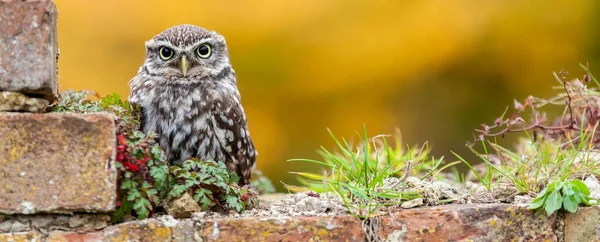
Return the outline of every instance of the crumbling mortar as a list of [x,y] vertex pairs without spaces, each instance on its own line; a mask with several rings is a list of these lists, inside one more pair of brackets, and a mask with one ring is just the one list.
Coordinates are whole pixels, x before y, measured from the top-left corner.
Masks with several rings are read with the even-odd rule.
[[76,214],[70,215],[48,214],[38,214],[34,215],[3,215],[4,217],[0,225],[0,233],[22,232],[37,231],[43,234],[47,234],[52,231],[66,231],[89,232],[99,231],[111,225],[110,220],[110,215],[106,214]]
[[564,236],[565,226],[565,213],[562,211],[558,211],[556,215],[556,219],[554,225],[553,224],[554,232],[554,233],[557,239],[557,242],[564,242],[565,240]]
[[365,237],[365,242],[378,242],[383,240],[380,236],[381,222],[381,217],[379,216],[372,216],[374,217],[369,217],[363,220],[362,223],[362,227]]
[[[197,241],[201,242],[204,240],[203,235],[203,231],[205,227],[206,216],[206,212],[200,212],[198,213],[194,213],[192,217],[190,219],[193,223],[194,237],[194,241]],[[184,221],[186,220],[182,220],[182,222]]]

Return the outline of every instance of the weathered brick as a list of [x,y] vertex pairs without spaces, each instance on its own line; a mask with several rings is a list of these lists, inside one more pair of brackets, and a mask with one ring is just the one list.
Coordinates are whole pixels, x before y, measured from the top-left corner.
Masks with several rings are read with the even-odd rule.
[[600,207],[595,206],[593,207],[580,207],[576,213],[566,213],[564,223],[564,237],[565,241],[600,241]]
[[164,222],[153,219],[146,219],[148,220],[137,221],[125,223],[109,227],[103,230],[102,241],[170,241],[173,234],[173,227],[169,227]]
[[35,114],[17,113],[0,113],[0,163],[0,212],[7,213],[28,214],[42,212],[70,212],[74,211],[107,212],[114,210],[116,197],[116,171],[114,166],[115,146],[115,128],[113,116],[107,113],[85,114],[61,113]]
[[203,234],[204,241],[333,241],[365,241],[366,237],[388,241],[461,241],[465,240],[480,241],[506,241],[519,240],[542,241],[556,241],[555,229],[556,215],[547,217],[544,213],[532,212],[523,206],[502,204],[468,204],[466,205],[451,205],[398,210],[394,212],[372,217],[365,225],[359,220],[349,215],[320,217],[254,218],[235,218],[209,219],[204,221]]
[[0,5],[0,91],[14,91],[38,97],[42,97],[52,102],[58,96],[57,77],[57,37],[56,33],[57,15],[56,5],[50,0],[1,0]]
[[10,233],[0,233],[0,241],[5,242],[3,241],[10,242],[22,242],[37,241],[41,241],[42,237],[42,234],[36,231],[29,231],[31,232]]
[[196,232],[193,221],[187,220],[179,222],[174,220],[169,222],[155,219],[145,219],[147,220],[135,221],[115,225],[99,231],[84,232],[80,231],[76,232],[62,231],[51,231],[45,241],[60,242],[110,241],[186,241],[184,242],[197,240],[202,241]]
[[204,221],[204,227],[202,231],[203,241],[365,241],[365,238],[360,220],[352,216],[344,215],[346,216],[294,217],[264,218],[250,217],[236,218],[211,219]]
[[380,238],[395,241],[461,241],[465,240],[484,241],[557,241],[554,229],[556,214],[549,217],[544,213],[531,211],[525,206],[502,204],[467,204],[465,205],[451,205],[400,210],[389,215],[381,217],[379,234]]

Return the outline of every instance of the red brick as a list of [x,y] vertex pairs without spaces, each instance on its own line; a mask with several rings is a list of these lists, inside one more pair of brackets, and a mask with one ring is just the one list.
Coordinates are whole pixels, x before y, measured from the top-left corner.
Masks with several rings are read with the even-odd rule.
[[379,234],[381,238],[396,241],[460,241],[464,240],[485,241],[523,241],[557,241],[554,229],[554,225],[556,221],[556,215],[548,216],[542,212],[535,212],[528,210],[526,206],[502,204],[472,204],[460,205],[451,205],[400,210],[389,215],[381,217]]
[[54,231],[49,233],[45,241],[58,242],[81,242],[104,241],[186,241],[193,241],[200,238],[196,235],[196,231],[194,227],[194,223],[190,220],[182,221],[178,223],[175,220],[173,224],[154,219],[146,219],[148,220],[134,221],[120,224],[112,226],[100,231],[86,232],[76,232]]
[[50,233],[46,239],[46,241],[53,242],[91,242],[102,241],[102,231],[85,233],[71,232],[55,231]]
[[55,100],[58,94],[57,79],[57,36],[56,32],[57,16],[56,6],[49,0],[26,1],[18,0],[1,0],[0,5],[0,91],[14,91],[45,98],[51,102]]
[[147,220],[137,221],[125,223],[109,227],[103,230],[101,241],[169,241],[173,235],[173,228],[160,221],[153,219],[149,219]]
[[7,213],[27,214],[43,212],[51,213],[80,211],[95,212],[109,212],[115,209],[116,191],[116,171],[114,166],[115,146],[115,126],[113,116],[107,113],[85,114],[61,113],[36,114],[16,113],[0,113],[0,173],[0,212]]
[[365,237],[361,225],[361,221],[354,217],[346,215],[345,216],[317,217],[297,217],[263,218],[250,217],[244,218],[234,218],[212,219],[206,220],[202,231],[203,241],[312,241],[365,241]]

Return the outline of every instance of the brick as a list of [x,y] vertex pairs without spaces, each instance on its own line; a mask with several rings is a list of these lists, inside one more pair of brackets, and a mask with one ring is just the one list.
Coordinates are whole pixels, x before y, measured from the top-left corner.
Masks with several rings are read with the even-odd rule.
[[51,231],[45,241],[62,242],[111,241],[189,241],[202,241],[196,232],[193,221],[187,220],[179,222],[174,220],[170,221],[165,221],[154,219],[147,219],[145,220],[128,222],[112,226],[100,231],[79,232],[61,231]]
[[31,96],[44,98],[51,102],[56,100],[58,94],[57,79],[57,54],[58,50],[56,29],[57,19],[57,8],[51,0],[1,0],[0,5],[0,91],[11,91],[20,92]]
[[0,241],[15,242],[20,242],[37,241],[41,241],[42,237],[42,234],[36,231],[29,231],[31,232],[10,233],[4,233],[0,234]]
[[564,235],[565,241],[600,241],[600,207],[595,206],[593,207],[580,207],[576,213],[566,213],[564,223]]
[[357,218],[346,215],[345,216],[297,217],[261,218],[252,217],[212,219],[206,220],[202,231],[203,241],[365,241],[365,237],[362,231],[361,222]]
[[115,126],[113,116],[107,113],[84,114],[64,113],[33,114],[23,113],[0,113],[0,173],[0,212],[10,214],[29,214],[43,212],[56,213],[82,211],[91,212],[109,212],[114,210],[116,197],[116,170],[114,166],[115,146]]
[[74,232],[54,231],[49,233],[45,241],[54,242],[89,242],[102,241],[102,231],[94,232],[80,232],[82,233]]
[[173,227],[170,227],[165,223],[155,219],[146,219],[148,220],[137,221],[125,223],[109,227],[103,230],[102,241],[170,241],[173,234]]
[[556,220],[556,215],[548,216],[542,212],[535,212],[528,210],[526,206],[502,204],[457,204],[450,205],[402,210],[381,217],[379,234],[380,238],[395,241],[460,241],[464,240],[485,241],[557,241],[554,228]]

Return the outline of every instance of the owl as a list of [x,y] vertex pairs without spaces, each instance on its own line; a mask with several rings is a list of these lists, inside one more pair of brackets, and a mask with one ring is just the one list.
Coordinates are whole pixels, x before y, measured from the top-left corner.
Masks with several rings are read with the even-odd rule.
[[224,162],[229,170],[238,174],[240,178],[239,185],[248,185],[257,154],[248,130],[247,121],[236,82],[236,76],[229,59],[228,51],[224,37],[215,32],[191,25],[179,25],[166,30],[146,42],[146,57],[136,76],[131,79],[129,100],[132,105],[138,105],[142,111],[142,120],[141,129],[145,132],[153,132],[158,134],[158,143],[165,153],[169,164],[179,164],[192,156],[205,160]]

